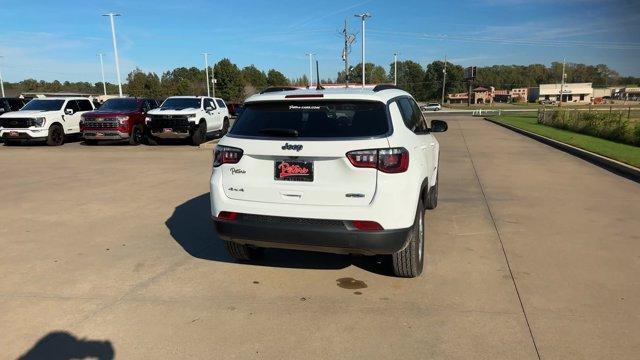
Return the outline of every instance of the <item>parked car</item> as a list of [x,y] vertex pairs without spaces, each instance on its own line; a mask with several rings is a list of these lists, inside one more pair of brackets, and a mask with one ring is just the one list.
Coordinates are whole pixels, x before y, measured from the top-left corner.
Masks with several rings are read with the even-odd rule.
[[26,103],[25,99],[18,98],[4,97],[0,97],[0,115],[1,115],[7,112],[16,111],[20,110]]
[[80,119],[83,113],[95,110],[92,103],[88,98],[78,97],[52,97],[48,98],[36,98],[30,101],[18,111],[9,112],[0,115],[0,135],[8,146],[24,140],[44,140],[49,146],[58,146],[63,144],[66,137],[74,135],[80,135]]
[[211,213],[217,232],[231,256],[239,260],[252,260],[262,247],[315,250],[334,253],[383,254],[391,257],[395,274],[402,277],[416,277],[422,272],[424,260],[425,209],[433,209],[437,206],[439,145],[433,133],[447,131],[447,123],[435,119],[428,125],[417,104],[409,93],[388,85],[380,85],[366,92],[360,89],[298,90],[268,89],[247,99],[241,114],[228,134],[221,139],[214,152],[213,169],[210,181]]
[[234,117],[238,115],[237,112],[241,105],[240,103],[227,103],[228,110],[230,115]]
[[427,105],[423,105],[421,108],[422,111],[440,111],[442,108],[440,104],[438,103],[428,103]]
[[206,141],[208,135],[224,136],[229,128],[229,120],[230,116],[226,104],[222,99],[206,97],[186,96],[168,97],[159,108],[149,111],[146,118],[146,122],[151,140],[172,139],[189,139],[194,146]]
[[154,99],[132,98],[113,98],[104,102],[97,111],[89,112],[84,114],[81,119],[80,125],[84,140],[86,144],[92,145],[102,141],[125,140],[134,145],[140,144],[144,140],[145,134],[145,120],[148,111],[157,108],[158,104]]

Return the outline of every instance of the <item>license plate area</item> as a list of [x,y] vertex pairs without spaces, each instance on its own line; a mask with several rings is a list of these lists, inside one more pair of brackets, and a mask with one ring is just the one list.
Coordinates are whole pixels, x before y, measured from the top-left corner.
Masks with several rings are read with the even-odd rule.
[[20,134],[16,131],[11,131],[8,133],[10,137],[18,137],[19,135]]
[[281,181],[293,181],[312,182],[314,179],[314,171],[313,162],[309,161],[287,160],[276,160],[274,163],[274,179]]

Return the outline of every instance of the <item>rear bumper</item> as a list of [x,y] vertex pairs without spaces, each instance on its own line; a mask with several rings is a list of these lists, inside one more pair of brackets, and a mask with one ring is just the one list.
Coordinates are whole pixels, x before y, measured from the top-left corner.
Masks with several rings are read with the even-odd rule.
[[341,254],[363,254],[367,255],[386,254],[392,254],[402,250],[405,246],[410,228],[378,231],[365,231],[351,230],[346,227],[313,225],[284,221],[276,221],[261,222],[237,220],[227,221],[213,218],[215,228],[220,238],[233,242],[261,247],[317,251]]

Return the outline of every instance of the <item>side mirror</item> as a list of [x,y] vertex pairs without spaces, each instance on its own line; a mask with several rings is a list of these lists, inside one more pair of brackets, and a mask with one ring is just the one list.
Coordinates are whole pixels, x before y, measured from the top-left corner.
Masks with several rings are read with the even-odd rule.
[[65,109],[65,114],[68,115],[72,115],[74,114],[74,110],[72,109]]
[[439,120],[432,120],[431,123],[431,132],[443,132],[447,131],[448,127],[447,123],[445,121]]
[[209,112],[214,110],[213,107],[207,106],[206,108],[205,106],[205,111]]

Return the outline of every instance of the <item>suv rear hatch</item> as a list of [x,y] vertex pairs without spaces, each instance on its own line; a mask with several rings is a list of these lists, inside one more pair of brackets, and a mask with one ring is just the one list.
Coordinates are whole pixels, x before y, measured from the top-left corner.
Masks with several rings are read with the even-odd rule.
[[373,101],[335,100],[298,100],[287,101],[248,103],[217,152],[223,151],[225,145],[241,149],[243,153],[238,163],[222,166],[222,184],[226,195],[231,199],[272,203],[337,206],[366,206],[371,202],[376,192],[377,172],[376,168],[355,168],[345,156],[350,151],[366,149],[389,148],[387,137],[392,130],[384,102]]

